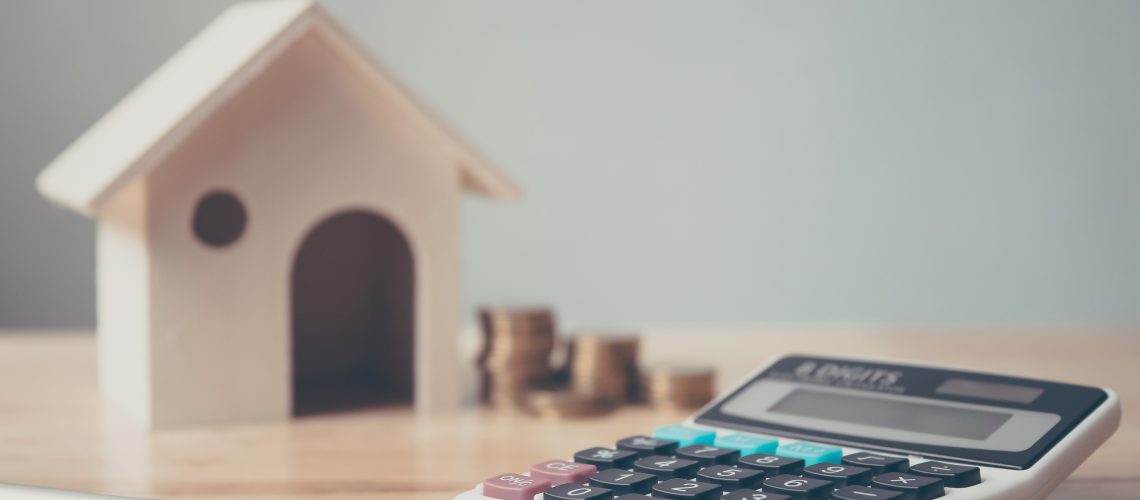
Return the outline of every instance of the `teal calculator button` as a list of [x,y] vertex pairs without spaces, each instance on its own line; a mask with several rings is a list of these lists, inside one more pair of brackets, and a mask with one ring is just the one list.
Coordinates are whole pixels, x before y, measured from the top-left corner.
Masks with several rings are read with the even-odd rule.
[[727,448],[740,450],[742,455],[746,455],[758,453],[763,453],[774,454],[778,445],[778,440],[770,437],[742,434],[730,434],[726,435],[718,435],[715,440],[714,446],[723,448]]
[[805,442],[792,442],[778,447],[776,455],[792,458],[799,458],[804,460],[806,466],[810,466],[822,462],[839,463],[843,453],[841,448]]
[[680,447],[689,446],[695,444],[713,445],[716,435],[715,431],[699,429],[677,424],[657,428],[654,434],[653,438],[662,439],[673,440],[678,442]]

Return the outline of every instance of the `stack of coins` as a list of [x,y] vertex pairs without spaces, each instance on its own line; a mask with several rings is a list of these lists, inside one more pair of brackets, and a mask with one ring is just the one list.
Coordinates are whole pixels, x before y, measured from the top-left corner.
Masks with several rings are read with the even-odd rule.
[[715,371],[712,367],[678,366],[662,365],[646,369],[644,375],[644,383],[647,401],[655,407],[666,410],[699,408],[713,399],[715,387]]
[[590,396],[615,404],[622,404],[637,400],[640,386],[638,363],[639,340],[636,334],[596,333],[580,333],[572,337],[569,348],[568,363],[571,390],[579,394]]
[[610,400],[592,395],[584,394],[570,390],[562,389],[558,390],[536,390],[529,393],[527,410],[532,414],[539,417],[550,419],[569,419],[594,417],[606,414],[616,409],[618,404]]
[[533,387],[547,381],[551,377],[550,354],[555,342],[555,320],[553,310],[545,307],[488,307],[480,309],[480,319],[484,338],[483,349],[478,359],[481,378],[480,401],[497,409],[508,410],[526,409],[527,404],[527,392]]

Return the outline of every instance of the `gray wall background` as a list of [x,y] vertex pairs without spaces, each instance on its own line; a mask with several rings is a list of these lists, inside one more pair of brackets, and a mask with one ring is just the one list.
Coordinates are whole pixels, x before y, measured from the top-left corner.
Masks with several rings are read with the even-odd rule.
[[[525,187],[527,198],[517,205],[465,203],[465,296],[469,305],[492,301],[550,302],[575,324],[814,322],[922,325],[1140,325],[1140,66],[1140,2],[1109,1],[809,2],[714,1],[555,2],[501,1],[327,2],[387,65]],[[0,326],[79,326],[93,324],[93,224],[40,199],[32,186],[36,172],[220,11],[227,2],[0,0]]]

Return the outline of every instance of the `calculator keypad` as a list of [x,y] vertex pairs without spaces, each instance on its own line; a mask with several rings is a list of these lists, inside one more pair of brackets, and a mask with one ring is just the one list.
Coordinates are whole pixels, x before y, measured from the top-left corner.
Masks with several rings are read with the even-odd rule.
[[[486,480],[482,487],[484,497],[507,500],[531,500],[536,493],[545,493],[547,500],[643,500],[657,498],[709,500],[929,500],[945,496],[945,487],[962,488],[980,483],[979,468],[928,460],[910,467],[908,458],[860,452],[843,456],[840,448],[798,441],[777,447],[777,454],[753,453],[741,457],[741,449],[761,444],[765,438],[746,435],[735,440],[720,440],[710,431],[669,425],[664,434],[685,439],[665,439],[660,429],[652,436],[632,436],[619,441],[616,448],[590,447],[574,454],[574,462],[551,460],[532,465],[530,475],[504,474]],[[714,446],[714,442],[739,446]]]

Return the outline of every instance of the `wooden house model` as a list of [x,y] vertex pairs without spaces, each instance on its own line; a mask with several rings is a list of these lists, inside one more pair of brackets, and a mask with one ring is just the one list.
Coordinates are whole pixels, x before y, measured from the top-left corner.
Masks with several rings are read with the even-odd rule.
[[103,117],[42,172],[37,185],[47,199],[97,220],[97,285],[98,361],[101,392],[108,403],[152,427],[280,418],[367,403],[413,402],[420,411],[444,411],[460,404],[456,337],[460,323],[459,197],[467,191],[495,199],[511,199],[519,194],[512,181],[451,131],[390,76],[323,8],[311,2],[286,0],[242,4],[231,7]]

